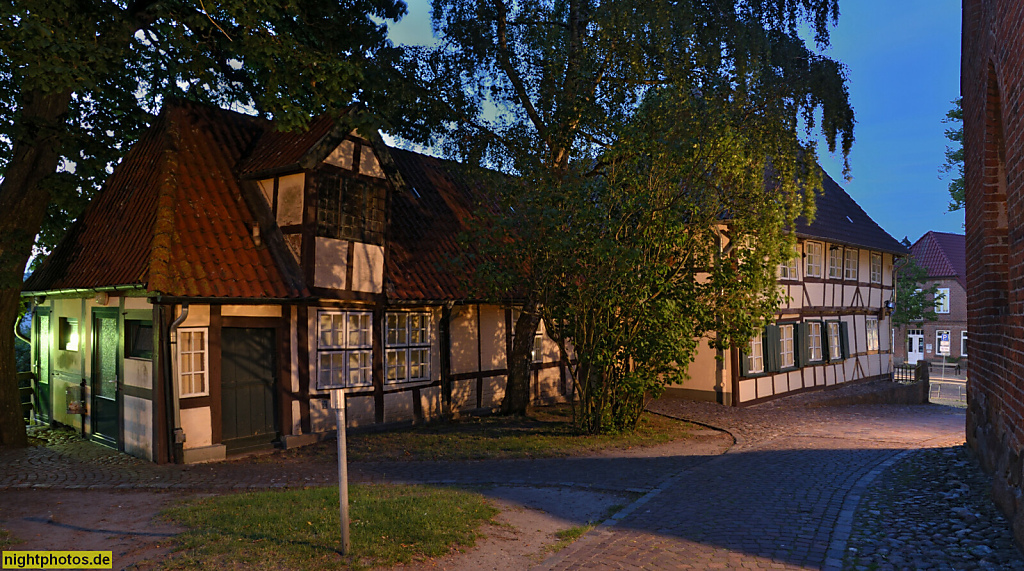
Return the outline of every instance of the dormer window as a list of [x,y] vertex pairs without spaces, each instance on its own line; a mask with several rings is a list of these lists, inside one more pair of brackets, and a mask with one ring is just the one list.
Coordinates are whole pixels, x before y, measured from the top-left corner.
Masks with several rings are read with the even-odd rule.
[[317,173],[317,197],[318,201],[317,220],[317,236],[377,244],[383,243],[383,194],[380,188],[364,180],[346,176],[334,169],[325,166]]

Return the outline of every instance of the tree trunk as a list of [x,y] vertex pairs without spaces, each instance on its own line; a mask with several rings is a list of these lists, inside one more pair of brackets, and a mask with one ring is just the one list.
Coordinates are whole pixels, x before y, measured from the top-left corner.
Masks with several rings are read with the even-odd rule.
[[46,177],[55,174],[59,161],[60,136],[63,131],[61,116],[67,111],[71,96],[70,92],[49,94],[23,93],[21,113],[12,155],[0,184],[0,445],[22,447],[27,446],[27,437],[21,411],[14,351],[15,339],[13,327],[18,315],[21,287],[25,268],[50,200],[49,190],[42,184]]
[[504,415],[525,415],[530,404],[530,367],[532,360],[532,352],[534,339],[541,317],[539,310],[539,304],[530,298],[524,306],[522,312],[516,322],[514,331],[512,352],[508,359],[509,374],[505,392],[499,412]]

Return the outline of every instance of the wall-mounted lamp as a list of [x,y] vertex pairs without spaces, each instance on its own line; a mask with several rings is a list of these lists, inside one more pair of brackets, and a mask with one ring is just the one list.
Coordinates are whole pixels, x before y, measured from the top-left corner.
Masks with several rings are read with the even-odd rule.
[[892,300],[885,300],[883,306],[883,310],[885,315],[889,315],[894,311],[895,307],[895,302]]
[[97,292],[94,298],[95,303],[100,306],[104,306],[108,303],[109,299],[109,294],[106,292]]

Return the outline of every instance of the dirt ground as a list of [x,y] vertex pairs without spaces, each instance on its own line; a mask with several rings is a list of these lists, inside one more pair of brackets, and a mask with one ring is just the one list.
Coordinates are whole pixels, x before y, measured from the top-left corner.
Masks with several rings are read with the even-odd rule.
[[157,518],[157,514],[169,503],[182,496],[170,493],[93,491],[81,490],[21,490],[0,492],[0,526],[12,534],[11,540],[20,542],[6,548],[21,551],[51,550],[112,551],[116,569],[136,568],[138,564],[147,560],[158,561],[169,552],[172,539],[181,529]]

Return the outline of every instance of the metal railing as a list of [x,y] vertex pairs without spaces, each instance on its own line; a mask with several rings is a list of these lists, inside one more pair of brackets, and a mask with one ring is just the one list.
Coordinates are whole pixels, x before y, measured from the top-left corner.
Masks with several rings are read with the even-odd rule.
[[899,364],[894,366],[892,372],[892,381],[897,382],[910,383],[915,382],[916,378],[915,375],[916,367],[913,365],[903,363],[905,364]]

